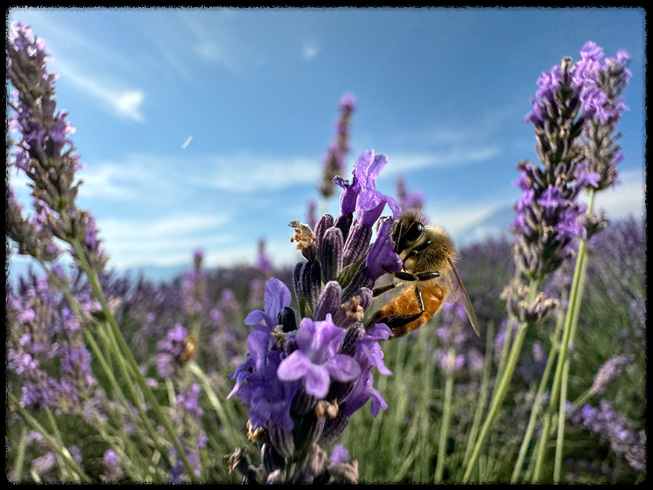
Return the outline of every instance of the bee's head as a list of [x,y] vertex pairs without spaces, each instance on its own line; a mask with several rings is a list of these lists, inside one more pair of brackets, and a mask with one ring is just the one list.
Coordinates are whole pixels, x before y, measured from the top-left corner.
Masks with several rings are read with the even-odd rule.
[[394,244],[394,251],[398,254],[414,246],[419,243],[424,234],[426,219],[423,214],[415,210],[410,210],[401,214],[393,225],[391,238]]

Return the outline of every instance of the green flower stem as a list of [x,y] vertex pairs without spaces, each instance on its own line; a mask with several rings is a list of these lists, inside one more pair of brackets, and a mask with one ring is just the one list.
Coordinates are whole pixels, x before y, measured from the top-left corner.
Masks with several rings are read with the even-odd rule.
[[[591,388],[590,388],[573,402],[572,406],[570,411],[566,413],[566,419],[568,419],[579,409],[588,402],[590,398],[596,394]],[[530,478],[531,480],[532,473],[534,469],[536,461],[535,459],[531,459],[528,469],[524,475],[521,483],[527,483]],[[549,436],[551,436],[555,433],[558,421],[557,414],[553,418],[553,420],[549,430]]]
[[[197,478],[184,450],[177,437],[169,420],[162,410],[157,399],[147,384],[139,369],[134,357],[121,332],[107,304],[98,279],[97,271],[90,267],[80,244],[76,239],[72,243],[81,266],[86,274],[93,291],[111,328],[109,330],[117,342],[119,350],[116,357],[125,375],[129,371],[122,365],[126,362],[130,366],[136,382],[150,404],[156,418],[163,426],[178,455],[181,459],[192,482],[197,482]],[[128,382],[128,387],[135,392],[134,387]],[[167,452],[163,452],[162,456],[167,457]],[[140,404],[136,404],[141,411]]]
[[[445,386],[443,411],[441,421],[440,436],[437,457],[437,461],[434,481],[436,484],[442,482],[446,458],[446,449],[449,429],[451,418],[451,404],[453,395],[454,377],[452,372],[447,372],[445,376]],[[455,349],[451,348],[450,347],[448,355],[455,359]]]
[[[467,483],[477,462],[484,443],[487,438],[491,428],[497,418],[500,407],[505,397],[515,368],[517,363],[529,324],[525,323],[518,326],[515,339],[511,347],[510,352],[505,369],[493,394],[488,415],[482,427],[480,435],[475,445],[463,479],[463,483]],[[528,294],[526,301],[529,306],[533,303],[538,285],[536,280],[531,279]]]
[[[576,332],[574,323],[577,323],[576,309],[580,307],[584,285],[584,274],[583,270],[587,246],[587,240],[581,240],[579,247],[569,299],[562,339],[552,387],[549,408],[545,417],[541,439],[548,439],[549,430],[554,412],[559,402],[563,407],[566,403],[566,385],[568,377],[563,375],[567,352],[572,330]],[[559,430],[556,445],[556,452],[554,470],[554,482],[558,482],[560,478],[562,456],[563,434]],[[536,455],[537,460],[533,475],[533,482],[540,480],[542,467],[547,445],[545,440],[538,447]],[[588,216],[592,211],[595,193],[592,189],[590,193],[590,199],[587,212]],[[564,412],[560,418],[562,426],[560,428],[564,433]],[[565,385],[564,391],[560,388],[564,381]],[[565,397],[559,397],[563,393]]]
[[27,428],[23,423],[21,426],[21,430],[17,447],[17,452],[16,457],[12,471],[11,476],[7,479],[13,483],[20,483],[20,480],[23,469],[25,452],[26,450],[26,442]]
[[190,361],[187,366],[189,372],[198,378],[206,395],[211,405],[220,418],[224,428],[228,429],[230,440],[235,443],[242,440],[242,433],[236,429],[235,417],[231,411],[225,408],[211,386],[211,381],[201,368],[195,361]]
[[419,341],[419,349],[422,354],[423,378],[423,386],[420,401],[420,422],[417,424],[419,428],[419,463],[417,469],[419,476],[416,481],[426,481],[430,473],[430,459],[429,455],[431,451],[431,428],[430,405],[432,401],[433,385],[433,368],[430,362],[431,358],[431,351],[427,346],[427,336],[421,330]]
[[494,394],[497,390],[498,385],[502,377],[510,350],[512,339],[512,333],[513,329],[511,326],[511,318],[508,318],[506,325],[505,334],[504,340],[502,346],[499,359],[496,376],[494,380],[493,392]]
[[543,374],[541,378],[531,412],[528,424],[519,452],[518,459],[515,465],[511,479],[511,483],[516,483],[524,461],[528,447],[530,444],[536,423],[542,404],[542,400],[545,389],[548,383],[555,358],[557,354],[558,338],[562,329],[562,316],[561,314],[556,322],[556,327],[551,339],[551,348]]
[[494,322],[489,322],[486,337],[486,349],[481,381],[474,417],[468,438],[462,464],[467,465],[476,440],[481,421],[482,416],[485,409],[489,384],[489,378],[491,367],[493,352],[494,326]]
[[[64,452],[70,456],[70,454],[65,445],[62,438],[57,425],[56,420],[50,408],[46,407],[42,410],[46,415],[49,424],[54,438],[61,447]],[[70,475],[69,475],[66,467],[66,463],[61,456],[57,455],[58,464],[60,471],[60,475],[62,480],[66,481],[69,479]],[[73,478],[75,482],[79,482],[79,478],[77,474],[73,474]]]
[[[563,366],[562,391],[564,391],[564,395],[561,394],[559,412],[558,434],[554,467],[554,480],[559,482],[562,463],[562,451],[564,440],[564,428],[566,417],[565,417],[567,390],[570,367],[570,359],[568,355]],[[572,319],[570,336],[569,341],[573,345],[575,339],[583,294],[584,294],[585,279],[588,262],[588,255],[586,251],[581,256],[579,251],[579,259],[581,262],[580,271],[578,301],[576,301],[572,314]],[[587,216],[591,215],[593,206],[595,193],[594,189],[590,189],[590,199],[588,207]],[[586,244],[586,240],[582,240],[581,245]]]
[[81,481],[86,483],[90,483],[93,481],[73,459],[67,449],[48,433],[45,429],[25,408],[21,406],[19,402],[13,394],[9,392],[8,394],[9,400],[14,406],[13,408],[19,412],[28,425],[41,434],[46,443],[60,456],[72,471],[74,471]]
[[[86,341],[91,348],[118,399],[125,409],[125,412],[130,420],[138,437],[143,449],[137,453],[139,454],[149,446],[146,442],[142,434],[141,426],[134,416],[124,393],[115,378],[113,370],[97,344],[93,336],[88,328],[83,329]],[[158,442],[158,436],[152,427],[146,414],[138,400],[136,393],[131,382],[126,382],[127,385],[133,398],[134,404],[138,410],[143,423],[157,449],[163,454],[169,468],[172,468],[173,464],[168,454]],[[81,308],[77,300],[72,294],[67,285],[47,267],[45,263],[39,259],[40,264],[49,277],[56,282],[59,288],[64,294],[68,300],[69,304],[78,318],[82,318]],[[96,332],[100,335],[107,346],[111,346],[111,335],[103,331],[100,324]],[[120,362],[122,356],[118,353],[116,357],[121,368],[125,369],[124,364]],[[129,442],[129,438],[125,436],[124,440]],[[114,353],[117,349],[114,345]],[[123,371],[123,375],[126,375],[126,371]]]
[[[113,390],[119,401],[123,406],[127,415],[131,422],[142,446],[141,452],[148,446],[143,436],[141,428],[133,414],[126,398],[122,390],[116,380],[112,369],[92,335],[89,328],[83,329],[87,345],[90,346],[95,358],[99,363]],[[66,297],[70,306],[77,317],[82,319],[81,307],[66,284],[57,276],[52,272],[42,260],[38,259],[39,263],[50,279],[54,281]],[[150,435],[155,443],[157,443],[156,434],[151,427],[147,418],[144,418],[144,424],[146,428],[150,430]],[[96,331],[106,339],[106,335],[99,327]],[[131,440],[123,432],[123,439],[131,444]]]
[[[90,346],[95,356],[106,375],[113,390],[116,396],[123,407],[127,416],[131,422],[142,449],[134,452],[141,454],[150,445],[146,442],[142,432],[142,428],[133,413],[129,404],[105,358],[89,330],[85,329],[84,331],[88,345]],[[158,436],[147,419],[145,417],[144,424],[150,437],[158,450],[163,451],[162,447],[158,441]],[[129,444],[133,444],[129,438],[124,434],[124,430],[120,428],[123,433],[122,440]],[[171,461],[167,459],[168,463],[171,467]],[[148,455],[143,455],[146,459]],[[163,453],[167,456],[167,452]],[[118,428],[121,425],[117,424]]]

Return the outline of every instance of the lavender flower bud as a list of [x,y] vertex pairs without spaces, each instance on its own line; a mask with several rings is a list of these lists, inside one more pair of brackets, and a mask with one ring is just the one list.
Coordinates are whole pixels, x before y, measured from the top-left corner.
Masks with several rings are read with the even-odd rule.
[[335,418],[327,418],[325,422],[325,426],[319,441],[317,442],[320,444],[327,444],[335,440],[344,430],[347,426],[351,418],[350,416],[345,414],[341,411],[339,411]]
[[307,261],[302,268],[300,278],[300,283],[302,295],[310,309],[314,309],[319,297],[321,288],[321,274],[320,270],[321,268],[319,262],[315,261]]
[[320,261],[322,268],[323,281],[326,282],[336,280],[340,273],[343,265],[343,241],[341,229],[335,227],[331,227],[325,231],[324,237],[319,246],[320,254]]
[[619,355],[611,358],[599,368],[594,380],[591,390],[592,391],[597,394],[602,394],[607,386],[615,377],[619,375],[624,366],[632,362],[634,358],[632,355]]
[[531,305],[527,304],[526,299],[528,292],[528,287],[523,285],[505,287],[501,297],[507,301],[507,310],[521,323],[536,324],[543,320],[552,310],[558,306],[559,302],[557,299],[549,298],[542,292],[538,293]]
[[363,288],[372,289],[375,281],[370,275],[366,266],[362,266],[358,271],[351,281],[343,291],[341,301],[344,305],[346,303]]
[[313,411],[312,411],[305,414],[298,423],[296,423],[293,431],[293,435],[297,449],[301,452],[305,450],[318,440],[322,433],[326,421],[326,417],[317,417]]
[[357,341],[362,338],[365,334],[365,330],[361,323],[356,323],[348,328],[347,333],[338,352],[344,354],[351,356],[355,355]]
[[334,218],[329,214],[323,214],[319,219],[316,224],[314,228],[315,237],[316,241],[316,247],[321,250],[322,244],[322,240],[326,231],[332,227],[334,223]]
[[297,326],[296,322],[295,313],[292,308],[285,306],[281,312],[279,312],[278,319],[279,324],[282,325],[282,330],[286,333],[291,332],[297,330]]
[[309,394],[301,387],[293,399],[291,405],[291,413],[300,416],[313,411],[319,400],[318,398],[314,396]]
[[269,421],[267,425],[267,431],[268,441],[280,456],[284,458],[288,458],[291,457],[295,449],[292,433],[283,429],[273,422]]
[[264,468],[267,473],[271,473],[276,470],[285,468],[286,464],[286,460],[279,454],[273,445],[266,441],[261,447],[261,459],[263,463]]
[[294,266],[293,273],[293,289],[295,293],[298,303],[300,303],[305,300],[302,290],[301,285],[301,273],[305,263],[299,262]]
[[333,226],[334,226],[340,229],[342,233],[343,239],[345,242],[348,238],[349,233],[353,220],[353,211],[337,217]]
[[[329,281],[325,286],[319,297],[314,311],[313,318],[315,320],[322,321],[326,319],[326,315],[329,313],[335,317],[335,316],[339,310],[341,294],[341,287],[337,281]],[[337,325],[342,326],[338,323],[334,321]]]
[[344,250],[343,265],[346,266],[358,262],[364,255],[367,251],[373,232],[372,227],[357,223],[354,226],[350,233],[344,246]]

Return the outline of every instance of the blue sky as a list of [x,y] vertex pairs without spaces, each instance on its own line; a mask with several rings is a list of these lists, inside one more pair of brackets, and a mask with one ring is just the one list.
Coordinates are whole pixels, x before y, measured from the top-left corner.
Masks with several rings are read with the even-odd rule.
[[[540,74],[568,55],[576,59],[586,40],[597,42],[611,58],[620,48],[629,51],[633,76],[625,93],[628,108],[620,125],[624,160],[620,165],[622,185],[597,197],[597,205],[614,218],[644,214],[645,21],[643,9],[452,9],[36,9],[10,9],[9,21],[23,21],[42,39],[53,58],[49,68],[59,73],[56,99],[78,131],[72,136],[85,167],[78,175],[83,179],[78,205],[93,212],[114,268],[190,263],[193,249],[203,248],[208,267],[255,259],[258,238],[263,237],[277,266],[298,261],[288,224],[293,219],[305,220],[308,200],[317,199],[322,159],[333,137],[338,101],[346,91],[355,94],[358,106],[352,117],[347,179],[357,155],[368,148],[388,156],[389,162],[377,185],[382,192],[395,196],[397,179],[403,176],[409,191],[422,191],[430,220],[448,228],[454,237],[498,210],[511,207],[518,197],[516,164],[525,158],[536,160],[532,126],[523,123]],[[24,178],[9,174],[19,200],[30,202]],[[327,207],[337,215],[337,195]]]

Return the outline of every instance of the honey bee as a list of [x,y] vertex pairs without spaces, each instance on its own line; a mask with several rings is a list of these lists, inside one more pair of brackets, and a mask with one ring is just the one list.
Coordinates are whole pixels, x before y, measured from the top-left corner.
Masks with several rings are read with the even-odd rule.
[[[452,239],[444,229],[426,224],[426,218],[418,210],[407,210],[394,222],[391,232],[395,253],[399,254],[403,262],[402,271],[395,272],[387,271],[400,280],[399,284],[413,283],[413,287],[405,287],[403,291],[382,307],[372,316],[366,328],[370,328],[377,323],[385,323],[397,338],[407,334],[420,327],[432,318],[445,300],[461,302],[476,334],[480,336],[480,330],[477,318],[467,292],[455,266],[456,253]],[[375,289],[373,292],[374,298],[398,285],[394,283]]]
[[198,340],[196,336],[192,334],[187,334],[184,340],[184,349],[180,355],[179,360],[182,365],[186,364],[192,357],[194,357],[198,349]]

